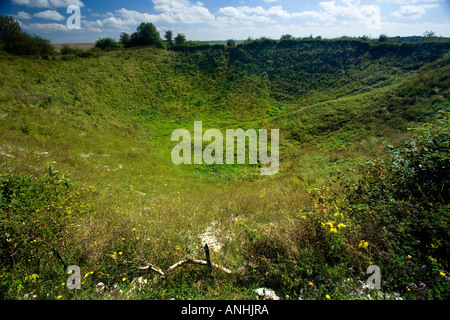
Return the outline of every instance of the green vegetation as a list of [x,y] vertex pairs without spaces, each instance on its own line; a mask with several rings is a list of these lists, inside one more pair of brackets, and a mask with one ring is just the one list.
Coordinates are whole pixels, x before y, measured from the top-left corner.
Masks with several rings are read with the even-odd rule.
[[47,58],[50,55],[54,55],[54,50],[49,41],[37,36],[31,36],[22,30],[18,22],[11,17],[7,16],[0,16],[0,48],[11,54],[18,55],[40,55]]
[[[287,34],[282,40],[259,39],[237,44],[170,45],[173,35],[166,33],[167,50],[157,41],[145,48],[129,45],[138,39],[154,39],[154,30],[146,23],[130,36],[122,33],[120,42],[126,49],[74,51],[68,47],[51,59],[0,54],[0,164],[0,299],[98,299],[256,299],[255,289],[262,286],[272,288],[281,299],[448,299],[450,295],[449,268],[449,175],[450,41],[432,36],[417,42],[359,38],[322,39],[316,38],[296,39]],[[171,160],[171,132],[182,127],[192,131],[195,120],[201,120],[204,128],[280,129],[280,172],[274,176],[260,176],[258,165],[174,165]],[[136,268],[151,265],[164,271],[184,258],[205,259],[204,244],[209,244],[212,261],[232,271],[231,275],[194,264],[182,265],[163,279],[155,272]],[[67,290],[65,267],[73,264],[81,268],[82,279],[81,290]],[[367,266],[374,264],[381,267],[382,287],[379,291],[365,288]]]
[[157,31],[155,26],[151,23],[142,23],[137,27],[137,31],[131,35],[131,36],[125,33],[122,33],[120,39],[120,43],[126,48],[140,46],[148,46],[163,47],[163,43],[160,37],[160,35]]
[[110,38],[101,38],[103,39],[99,39],[95,44],[95,47],[99,48],[103,50],[112,50],[116,49],[120,47],[120,44],[115,41],[114,39]]

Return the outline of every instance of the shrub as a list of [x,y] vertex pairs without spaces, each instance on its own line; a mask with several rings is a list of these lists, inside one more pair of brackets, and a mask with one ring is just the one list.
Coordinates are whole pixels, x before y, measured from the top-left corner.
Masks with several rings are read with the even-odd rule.
[[[355,187],[349,187],[350,206],[354,208],[353,217],[367,234],[370,243],[377,249],[374,253],[377,258],[385,262],[384,270],[389,274],[395,272],[396,276],[391,279],[392,285],[411,292],[411,288],[407,288],[407,283],[426,283],[428,290],[435,290],[434,298],[450,295],[450,285],[442,275],[444,269],[449,269],[450,247],[449,229],[450,213],[449,207],[450,193],[449,187],[450,179],[450,123],[448,119],[444,124],[438,125],[426,124],[414,130],[414,137],[397,148],[388,145],[388,155],[381,158],[368,160],[365,165],[363,177]],[[415,298],[421,298],[424,294],[421,290]]]
[[115,41],[114,39],[110,38],[101,38],[103,39],[99,39],[95,44],[95,47],[99,48],[103,50],[112,50],[116,49],[120,47],[120,44]]

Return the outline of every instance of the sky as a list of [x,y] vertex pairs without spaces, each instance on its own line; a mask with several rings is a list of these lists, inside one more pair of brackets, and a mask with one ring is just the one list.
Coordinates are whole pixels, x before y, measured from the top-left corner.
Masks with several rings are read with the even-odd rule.
[[[82,0],[0,0],[0,14],[12,16],[19,21],[25,31],[48,39],[53,43],[91,43],[101,38],[110,37],[118,40],[121,32],[133,33],[141,22],[152,22],[163,37],[166,30],[170,30],[175,34],[184,34],[188,40],[244,40],[249,38],[256,39],[262,37],[278,39],[286,33],[295,37],[318,36],[325,38],[334,38],[342,36],[367,36],[377,39],[381,33],[390,36],[421,36],[427,31],[432,31],[439,36],[450,37],[450,0],[329,0],[320,1],[298,0],[144,0],[114,0],[104,1]],[[68,28],[67,20],[76,12],[68,9],[71,4],[80,7],[80,29]]]

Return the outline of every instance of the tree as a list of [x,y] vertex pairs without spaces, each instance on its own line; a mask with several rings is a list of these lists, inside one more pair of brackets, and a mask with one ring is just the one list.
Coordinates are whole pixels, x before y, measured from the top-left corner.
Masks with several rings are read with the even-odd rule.
[[127,33],[123,32],[120,34],[120,38],[119,43],[120,43],[126,48],[128,48],[130,44],[130,35]]
[[179,45],[184,45],[186,42],[186,38],[184,34],[179,34],[179,32],[175,38],[175,44],[181,46]]
[[226,46],[229,47],[233,48],[236,47],[236,43],[233,39],[229,39],[227,42]]
[[289,34],[284,34],[286,35],[282,35],[280,39],[281,40],[289,40],[293,39],[293,36]]
[[137,32],[133,33],[130,38],[130,46],[152,46],[163,47],[163,43],[160,37],[160,35],[155,26],[151,23],[141,23],[137,28]]
[[11,54],[18,55],[39,55],[46,56],[54,54],[54,49],[49,40],[36,36],[30,35],[22,30],[18,22],[9,16],[0,16],[0,40],[3,44],[3,49]]
[[13,18],[14,17],[8,16],[0,16],[0,41],[4,42],[5,43],[10,41],[15,37],[22,33],[22,30],[18,21]]
[[382,33],[379,37],[379,40],[377,41],[382,42],[387,42],[389,39],[387,35],[383,34]]
[[431,38],[436,37],[436,36],[435,32],[431,31],[427,31],[424,33],[424,37],[427,38]]
[[166,40],[166,42],[170,45],[174,44],[173,43],[173,32],[170,30],[169,30],[165,32],[165,36],[164,36]]

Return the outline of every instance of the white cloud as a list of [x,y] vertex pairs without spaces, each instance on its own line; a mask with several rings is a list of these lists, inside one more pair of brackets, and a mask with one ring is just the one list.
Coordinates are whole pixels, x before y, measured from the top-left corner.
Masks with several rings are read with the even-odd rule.
[[381,25],[381,11],[379,6],[375,5],[360,5],[360,1],[343,0],[344,5],[337,5],[335,1],[324,1],[319,4],[322,8],[328,15],[332,22],[339,21],[353,24],[356,23],[363,24],[365,23],[368,29],[379,29]]
[[32,18],[31,15],[26,12],[22,11],[19,11],[15,17],[18,19],[20,19],[27,20]]
[[57,7],[66,8],[70,6],[71,5],[76,5],[80,7],[84,7],[84,3],[82,1],[78,0],[49,0],[49,1],[53,7]]
[[161,16],[166,18],[177,22],[190,24],[197,23],[210,23],[215,20],[215,16],[206,8],[202,2],[198,2],[194,4],[187,0],[153,0],[154,6],[155,11],[161,12]]
[[20,5],[25,5],[29,7],[47,8],[51,7],[49,1],[47,0],[13,0],[13,3]]
[[31,24],[23,25],[24,29],[27,29],[33,31],[66,31],[68,30],[66,25],[65,24],[53,23],[29,23]]
[[204,24],[213,25],[217,22],[215,16],[205,7],[203,3],[199,1],[194,4],[187,0],[153,0],[154,8],[158,13],[156,14],[152,14],[140,12],[123,8],[116,10],[115,15],[110,12],[106,14],[109,18],[92,21],[84,21],[84,24],[90,27],[95,27],[108,26],[128,32],[130,31],[130,26],[134,26],[144,22],[150,22],[155,24],[162,23],[169,23],[173,24],[177,23],[190,24]]
[[54,10],[47,10],[45,11],[39,12],[33,15],[36,16],[34,17],[45,19],[57,21],[61,21],[65,19],[65,17],[61,15],[61,14]]
[[443,2],[447,0],[386,0],[387,2],[391,2],[398,5],[405,5],[419,3],[434,3]]
[[260,6],[254,7],[243,6],[241,7],[224,7],[219,9],[218,13],[223,16],[230,18],[232,22],[233,21],[237,23],[244,23],[250,21],[256,22],[273,23],[278,22],[274,19],[282,19],[305,18],[311,18],[319,20],[326,20],[327,14],[320,13],[316,11],[312,11],[294,12],[290,13],[285,10],[280,6],[273,6],[267,9]]
[[78,0],[12,0],[14,4],[29,6],[27,7],[46,8],[50,8],[54,7],[56,8],[63,7],[67,7],[71,5],[77,5],[80,7],[84,7],[84,3],[82,1]]
[[258,22],[263,23],[274,22],[274,20],[268,18],[268,14],[264,8],[260,7],[228,7],[224,7],[219,9],[218,13],[223,16],[229,19],[222,19],[219,21],[227,21],[231,23],[240,23],[249,24],[253,25],[253,22]]
[[439,7],[439,5],[435,4],[430,4],[428,5],[405,5],[401,6],[399,10],[398,10],[391,13],[389,14],[398,18],[409,19],[419,19],[424,15],[426,14],[427,10],[432,8]]

